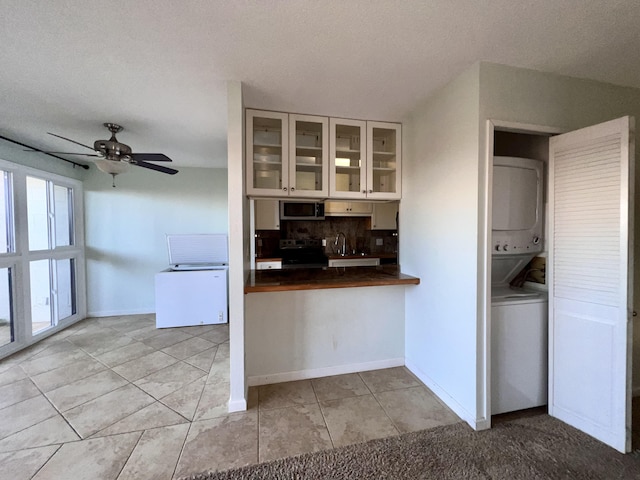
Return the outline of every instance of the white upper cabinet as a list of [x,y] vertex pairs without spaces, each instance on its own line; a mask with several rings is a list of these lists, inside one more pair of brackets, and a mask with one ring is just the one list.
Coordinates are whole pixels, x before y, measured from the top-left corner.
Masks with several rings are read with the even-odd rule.
[[367,171],[365,166],[366,158],[366,122],[364,121],[330,118],[330,194],[331,198],[356,199],[366,198],[366,187]]
[[328,166],[329,138],[328,118],[324,117],[289,114],[289,121],[289,195],[303,197],[327,197],[329,192],[328,179]]
[[289,133],[288,124],[288,114],[284,113],[263,111],[246,110],[246,154],[247,166],[246,170],[247,176],[246,186],[248,195],[259,196],[288,196],[289,172],[288,137]]
[[291,197],[315,197],[324,198],[328,196],[328,118],[266,111],[246,110],[247,194],[251,196]]
[[367,122],[367,199],[401,199],[401,124],[374,122]]
[[280,197],[399,200],[401,196],[401,124],[374,122],[253,110],[247,109],[246,115],[247,195],[254,197]]

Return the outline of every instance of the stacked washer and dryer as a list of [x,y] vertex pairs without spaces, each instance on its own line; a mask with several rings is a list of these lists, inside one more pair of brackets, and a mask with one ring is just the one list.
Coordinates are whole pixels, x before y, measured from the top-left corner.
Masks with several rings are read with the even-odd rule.
[[547,383],[548,321],[547,294],[544,290],[510,286],[511,282],[519,275],[523,284],[530,272],[523,271],[532,259],[543,251],[544,206],[543,195],[544,166],[542,161],[524,158],[495,156],[493,166],[492,239],[491,334],[491,414],[497,414],[530,408],[547,404]]

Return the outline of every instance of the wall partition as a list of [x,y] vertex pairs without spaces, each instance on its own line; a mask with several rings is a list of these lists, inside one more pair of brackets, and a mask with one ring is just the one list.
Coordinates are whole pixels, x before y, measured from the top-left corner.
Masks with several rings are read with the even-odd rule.
[[45,337],[84,317],[86,313],[85,275],[82,183],[76,180],[0,160],[0,359]]

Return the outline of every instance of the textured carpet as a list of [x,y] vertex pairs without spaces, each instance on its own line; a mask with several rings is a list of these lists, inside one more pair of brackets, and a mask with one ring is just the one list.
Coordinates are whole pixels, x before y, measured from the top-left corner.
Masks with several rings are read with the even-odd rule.
[[640,479],[640,454],[636,452],[625,456],[575,429],[545,414],[501,423],[488,431],[476,432],[463,423],[427,430],[316,453],[307,454],[221,472],[201,474],[185,478],[197,480],[255,480],[259,479],[300,480],[386,479],[390,480],[439,479],[506,479],[603,479]]

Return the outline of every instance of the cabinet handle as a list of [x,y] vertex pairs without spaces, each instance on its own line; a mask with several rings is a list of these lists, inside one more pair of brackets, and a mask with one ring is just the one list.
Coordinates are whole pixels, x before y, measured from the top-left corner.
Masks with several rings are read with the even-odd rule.
[[286,193],[287,189],[286,187],[285,187],[283,187],[283,191],[285,191]]

